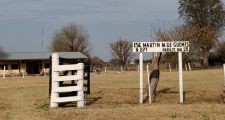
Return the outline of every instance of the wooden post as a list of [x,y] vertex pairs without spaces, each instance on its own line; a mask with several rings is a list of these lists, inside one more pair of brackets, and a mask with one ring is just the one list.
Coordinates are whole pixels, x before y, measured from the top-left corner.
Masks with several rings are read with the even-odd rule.
[[148,97],[150,105],[151,103],[151,88],[150,85],[151,87],[150,82],[149,76],[150,78],[149,73],[149,67],[147,63],[147,79],[148,87],[148,91],[149,99]]
[[[54,71],[56,66],[57,68],[59,64],[59,57],[57,53],[53,53],[52,56],[52,88],[52,89],[50,90],[55,91],[56,88],[54,87],[59,87],[59,82],[55,81],[53,80],[55,80],[58,75],[59,77],[59,73],[55,71],[54,72],[53,69]],[[53,92],[51,94],[51,99],[50,108],[58,107],[58,103],[53,102],[53,100],[57,99],[58,97],[59,99],[59,93]]]
[[225,64],[223,64],[224,72],[224,82],[225,80]]
[[6,70],[6,66],[4,66],[3,73],[3,79],[5,79]]
[[42,70],[43,72],[43,76],[46,77],[45,71],[45,67],[44,60],[42,60],[41,72]]
[[105,67],[105,74],[107,74],[107,67]]
[[[61,103],[68,102],[77,101],[77,106],[79,107],[83,107],[84,105],[84,85],[83,87],[84,79],[84,64],[82,63],[75,64],[69,65],[59,65],[59,57],[57,53],[53,53],[52,56],[52,82],[51,97],[50,104],[50,108],[58,107],[58,104]],[[60,87],[60,82],[64,82],[62,81],[77,81],[77,86],[74,86]],[[59,76],[59,72],[62,71],[71,71],[73,70],[77,70],[77,74],[75,75],[72,74],[67,76]],[[59,93],[63,93],[70,92],[72,91],[77,91],[77,95],[76,96],[72,96],[66,97],[59,96]]]
[[178,66],[179,70],[178,68],[179,73],[178,78],[179,76],[179,87],[180,101],[181,105],[183,102],[183,82],[182,69],[182,52],[178,52]]
[[26,68],[26,64],[24,64],[22,72],[23,76],[23,78],[25,78]]
[[143,102],[143,53],[140,53],[139,63],[140,69],[140,90],[139,103],[142,104]]
[[44,77],[46,77],[47,76],[45,70],[44,71]]
[[24,74],[26,73],[22,72],[22,78],[24,78]]
[[[79,81],[78,79],[77,86],[81,88],[82,89],[77,92],[79,94],[77,95],[81,97],[81,100],[77,102],[77,106],[80,107],[84,107],[84,96],[83,83],[83,79],[80,79]],[[81,67],[82,65],[82,69],[77,71],[77,74],[82,76],[80,77],[83,78],[83,73],[84,67],[83,63],[78,63]]]
[[169,68],[170,72],[172,71],[171,68],[171,64],[169,64]]
[[187,65],[186,63],[185,65],[185,70],[187,71],[188,70]]
[[25,77],[26,69],[26,65],[24,64],[23,63],[21,67],[22,69],[21,70],[23,80]]
[[189,71],[191,71],[191,67],[189,62],[188,65]]

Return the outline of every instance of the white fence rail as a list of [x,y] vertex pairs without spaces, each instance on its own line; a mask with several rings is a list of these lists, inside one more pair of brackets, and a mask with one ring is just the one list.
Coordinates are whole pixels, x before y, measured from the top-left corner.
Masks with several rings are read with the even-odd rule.
[[[83,107],[84,105],[84,97],[83,82],[84,78],[83,73],[84,67],[83,63],[74,64],[70,65],[59,65],[59,57],[57,53],[53,53],[52,56],[52,84],[51,97],[50,106],[51,108],[58,107],[58,103],[72,102],[75,101],[77,102],[77,106],[79,107]],[[72,86],[60,87],[60,81],[69,81],[72,80],[77,81],[77,86]],[[64,71],[68,71],[70,70],[74,70],[78,72],[75,75],[61,76],[60,77],[59,72]],[[59,93],[72,92],[74,91],[77,91],[77,95],[75,96],[63,97],[59,97]]]

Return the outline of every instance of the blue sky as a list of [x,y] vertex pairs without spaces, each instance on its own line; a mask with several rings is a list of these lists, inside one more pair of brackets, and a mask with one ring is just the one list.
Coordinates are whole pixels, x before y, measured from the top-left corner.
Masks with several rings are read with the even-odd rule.
[[131,41],[150,41],[150,35],[152,30],[159,27],[167,27],[171,25],[174,25],[180,22],[177,11],[178,7],[178,0],[0,0],[0,45],[6,52],[25,52],[29,51],[33,52],[40,51],[42,47],[41,43],[42,37],[42,26],[44,29],[44,50],[47,51],[52,39],[53,34],[63,26],[69,22],[75,21],[77,23],[82,25],[88,32],[90,36],[91,52],[92,56],[98,56],[105,60],[111,59],[111,53],[109,44],[117,40],[121,37]]

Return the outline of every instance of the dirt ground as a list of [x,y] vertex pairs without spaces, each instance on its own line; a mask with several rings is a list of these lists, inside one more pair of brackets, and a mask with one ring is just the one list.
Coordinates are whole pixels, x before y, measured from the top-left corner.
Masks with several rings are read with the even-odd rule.
[[123,72],[125,73],[110,72],[107,74],[101,74],[91,73],[91,95],[86,96],[87,104],[85,108],[76,108],[74,103],[68,104],[63,107],[51,109],[49,108],[48,85],[48,77],[38,76],[26,76],[24,80],[20,77],[13,77],[4,79],[0,78],[0,120],[46,120],[50,119],[59,120],[107,120],[111,119],[130,120],[136,120],[140,119],[144,120],[155,119],[206,119],[204,120],[212,119],[216,119],[220,120],[225,119],[225,105],[223,102],[221,95],[224,89],[223,70],[221,69],[214,70],[208,70],[184,72],[184,81],[185,101],[182,105],[178,103],[179,99],[178,92],[178,72],[162,72],[160,78],[158,90],[158,95],[156,101],[152,104],[145,103],[141,105],[138,104],[138,95],[139,77],[137,72]]

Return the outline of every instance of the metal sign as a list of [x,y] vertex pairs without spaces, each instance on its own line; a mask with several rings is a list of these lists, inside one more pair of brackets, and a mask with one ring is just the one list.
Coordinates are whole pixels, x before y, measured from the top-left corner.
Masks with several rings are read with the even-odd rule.
[[133,52],[189,52],[189,41],[173,41],[171,42],[133,42]]

